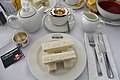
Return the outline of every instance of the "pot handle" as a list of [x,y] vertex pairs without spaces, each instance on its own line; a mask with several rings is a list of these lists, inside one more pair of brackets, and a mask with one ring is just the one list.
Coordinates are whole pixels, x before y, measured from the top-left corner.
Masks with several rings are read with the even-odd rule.
[[18,21],[19,23],[18,18],[16,15],[11,15],[9,16],[8,16],[7,20],[10,28],[11,27],[13,29],[21,29],[18,25]]
[[103,20],[99,20],[99,22],[97,28],[99,29],[100,28],[105,27],[105,22]]

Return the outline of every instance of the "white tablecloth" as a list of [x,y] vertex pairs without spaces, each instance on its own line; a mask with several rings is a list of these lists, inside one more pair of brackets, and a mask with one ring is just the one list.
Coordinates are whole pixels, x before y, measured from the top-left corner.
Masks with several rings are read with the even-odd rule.
[[[2,63],[0,59],[0,80],[37,80],[32,74],[29,69],[26,62],[28,52],[32,44],[38,39],[42,36],[46,35],[47,34],[51,33],[50,31],[46,30],[44,26],[46,25],[42,24],[40,30],[37,30],[39,31],[33,33],[29,33],[30,39],[30,44],[26,47],[22,49],[23,52],[25,56],[25,58],[16,63],[5,69]],[[106,34],[110,43],[110,46],[113,53],[111,54],[113,54],[113,58],[117,69],[119,77],[120,79],[120,65],[119,61],[120,53],[120,26],[106,25],[105,27],[99,30],[100,31],[105,34]],[[11,38],[15,31],[16,30],[14,30],[10,28],[8,27],[10,26],[0,26],[0,55],[4,54],[7,51],[15,47],[15,45],[16,44],[12,43]],[[76,10],[74,14],[75,18],[75,24],[73,30],[72,29],[71,33],[66,33],[71,35],[73,36],[83,43],[84,46],[84,37],[83,32],[80,27],[81,26],[80,21],[81,17],[80,12],[83,10],[85,10],[85,6],[84,8]],[[85,69],[83,72],[77,79],[78,80],[88,80],[88,78],[87,65]],[[55,2],[55,0],[51,0],[51,6],[54,6]],[[21,31],[19,30],[18,30],[16,31]],[[8,43],[8,44],[5,43],[9,42]],[[43,80],[42,78],[41,80]],[[5,47],[2,47],[3,46]]]

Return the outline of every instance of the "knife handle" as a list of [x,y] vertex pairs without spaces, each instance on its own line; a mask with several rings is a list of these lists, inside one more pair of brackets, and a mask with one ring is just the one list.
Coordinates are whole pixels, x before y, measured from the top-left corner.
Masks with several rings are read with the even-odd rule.
[[114,76],[110,63],[108,58],[107,53],[104,53],[103,55],[104,57],[106,68],[108,78],[113,79],[114,77]]
[[96,64],[98,75],[98,76],[102,76],[103,75],[102,72],[99,61],[97,55],[95,47],[93,48],[94,50],[95,56]]

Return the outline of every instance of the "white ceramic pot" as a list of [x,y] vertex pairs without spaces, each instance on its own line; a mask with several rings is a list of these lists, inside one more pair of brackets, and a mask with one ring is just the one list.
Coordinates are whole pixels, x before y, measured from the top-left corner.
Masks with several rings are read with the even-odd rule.
[[[8,18],[8,22],[11,28],[16,29],[22,29],[28,32],[34,32],[38,30],[40,28],[43,16],[45,7],[42,6],[42,7],[37,10],[33,7],[31,7],[27,6],[27,7],[20,9],[17,15],[10,15]],[[12,20],[16,20],[17,22],[18,27],[14,26],[11,25],[13,24]]]
[[96,14],[88,12],[82,12],[82,16],[81,25],[82,30],[87,33],[93,33],[94,32],[101,27],[105,25],[105,23],[101,20],[99,20],[99,18]]

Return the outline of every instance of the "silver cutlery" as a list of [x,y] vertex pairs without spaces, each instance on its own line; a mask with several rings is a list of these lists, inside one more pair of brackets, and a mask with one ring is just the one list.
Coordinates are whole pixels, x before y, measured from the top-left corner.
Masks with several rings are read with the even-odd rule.
[[102,72],[98,58],[95,46],[96,46],[93,35],[92,34],[88,34],[89,45],[90,45],[94,52],[95,57],[96,65],[98,76],[102,76],[103,75]]
[[102,33],[98,33],[98,37],[99,47],[100,50],[103,54],[104,59],[106,68],[106,70],[108,78],[113,79],[114,77],[114,75],[109,61],[106,48],[103,37]]

